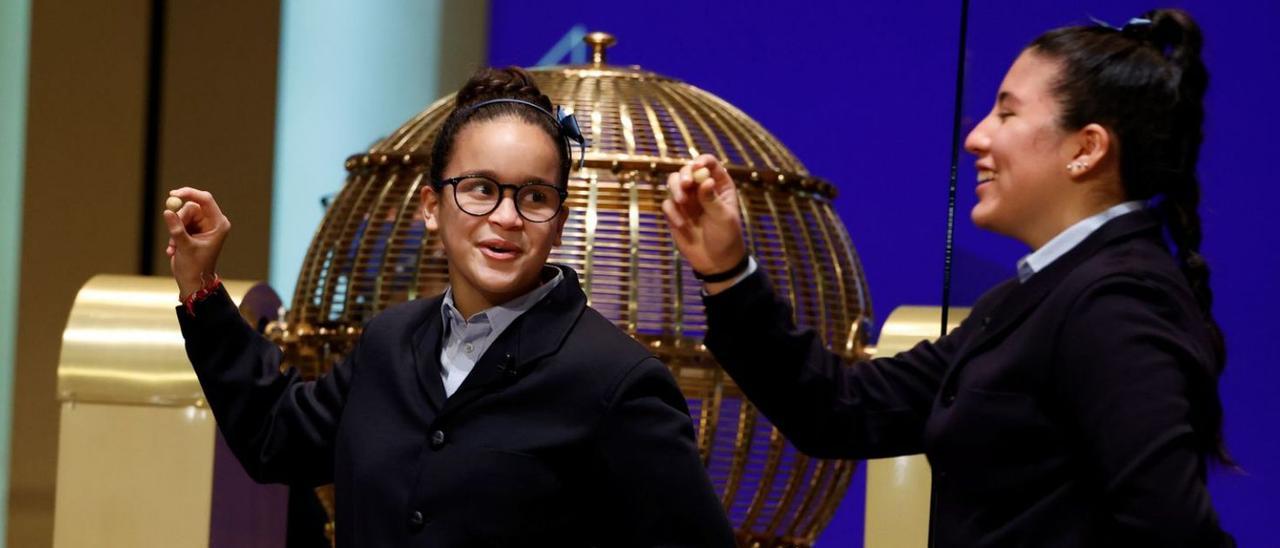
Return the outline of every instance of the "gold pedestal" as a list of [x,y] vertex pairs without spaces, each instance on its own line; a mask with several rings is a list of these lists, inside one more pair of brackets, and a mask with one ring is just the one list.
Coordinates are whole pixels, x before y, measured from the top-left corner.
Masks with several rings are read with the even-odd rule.
[[[865,511],[864,546],[868,548],[925,548],[928,544],[931,489],[931,469],[923,454],[892,458],[868,460]],[[895,309],[885,322],[875,352],[879,356],[889,356],[909,349],[921,340],[934,339],[938,336],[941,317],[941,307],[903,306]],[[948,331],[954,329],[970,312],[970,308],[951,308],[948,317]]]
[[[53,547],[58,548],[145,546],[183,547],[232,546],[283,546],[286,493],[283,487],[254,485],[218,438],[215,424],[190,365],[174,311],[177,289],[170,278],[98,275],[85,284],[75,299],[64,333],[58,372],[58,395],[61,407]],[[274,318],[280,301],[266,285],[242,281],[224,282],[246,319],[256,326]]]

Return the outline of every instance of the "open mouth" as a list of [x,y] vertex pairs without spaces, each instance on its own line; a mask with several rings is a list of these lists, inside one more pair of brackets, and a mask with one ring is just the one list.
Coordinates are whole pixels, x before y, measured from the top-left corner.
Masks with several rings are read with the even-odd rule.
[[478,246],[483,254],[489,257],[501,260],[508,260],[513,259],[519,255],[521,251],[520,247],[510,242],[504,240],[494,239],[488,239],[479,243]]
[[978,172],[977,177],[977,183],[982,184],[990,181],[994,179],[995,173],[991,171],[982,170]]

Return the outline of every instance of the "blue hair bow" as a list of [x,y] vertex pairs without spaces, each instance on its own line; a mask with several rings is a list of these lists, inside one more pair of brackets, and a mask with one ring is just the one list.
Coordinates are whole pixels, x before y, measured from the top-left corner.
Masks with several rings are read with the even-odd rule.
[[579,169],[582,169],[585,161],[585,149],[588,143],[582,133],[576,117],[571,111],[567,110],[562,106],[557,106],[555,117],[563,135],[566,139],[578,143],[580,148]]

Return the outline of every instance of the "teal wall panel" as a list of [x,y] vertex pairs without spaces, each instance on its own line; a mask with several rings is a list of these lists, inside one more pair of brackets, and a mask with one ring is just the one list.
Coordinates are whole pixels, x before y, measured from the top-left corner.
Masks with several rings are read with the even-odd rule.
[[296,280],[309,243],[323,216],[321,198],[339,191],[345,176],[343,161],[349,155],[363,151],[441,95],[439,75],[442,23],[446,18],[442,0],[377,0],[355,4],[342,2],[286,0],[282,3],[272,226],[269,282],[290,306]]
[[9,479],[10,443],[12,421],[15,344],[18,292],[18,278],[21,253],[22,202],[30,16],[30,0],[8,0],[0,3],[0,548],[5,544]]

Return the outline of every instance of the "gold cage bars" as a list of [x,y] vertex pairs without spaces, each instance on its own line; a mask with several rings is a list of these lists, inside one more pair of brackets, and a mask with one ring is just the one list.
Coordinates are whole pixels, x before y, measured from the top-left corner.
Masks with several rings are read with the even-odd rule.
[[[660,209],[667,175],[704,152],[720,157],[738,182],[749,247],[778,290],[793,304],[797,324],[817,329],[830,349],[851,361],[862,356],[871,307],[865,277],[849,235],[831,205],[836,187],[810,174],[796,157],[766,129],[729,103],[697,87],[635,67],[607,66],[603,51],[614,39],[601,32],[586,37],[595,54],[591,64],[530,69],[539,86],[556,103],[574,111],[589,142],[583,168],[570,173],[569,217],[561,244],[550,259],[577,269],[591,305],[653,351],[671,369],[690,404],[701,455],[744,546],[811,546],[843,497],[854,469],[854,462],[816,459],[800,454],[755,410],[700,343],[706,327],[699,285],[677,252]],[[447,284],[447,266],[438,238],[426,231],[420,212],[419,191],[426,185],[431,143],[454,103],[451,95],[440,99],[367,151],[346,159],[347,181],[327,211],[308,251],[285,322],[269,330],[285,350],[288,363],[315,377],[348,352],[365,321],[393,304],[441,293]]]

